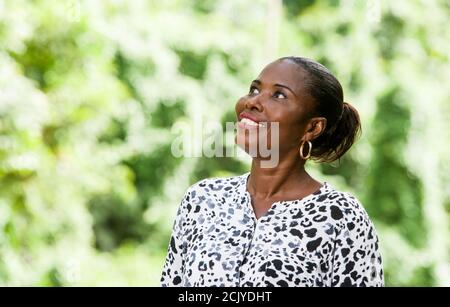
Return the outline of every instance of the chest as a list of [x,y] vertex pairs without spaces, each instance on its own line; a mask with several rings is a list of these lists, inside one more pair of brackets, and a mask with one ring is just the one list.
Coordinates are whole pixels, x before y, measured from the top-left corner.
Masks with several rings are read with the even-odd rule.
[[266,215],[273,205],[274,201],[270,200],[259,200],[252,197],[251,206],[252,206],[255,217],[259,220],[262,216]]
[[[310,218],[296,210],[291,211],[275,204],[268,214],[264,215],[258,220],[251,218],[250,214],[254,214],[250,210],[243,212],[233,212],[234,219],[225,221],[218,218],[204,221],[201,225],[197,225],[197,232],[186,245],[185,274],[186,284],[194,286],[216,285],[229,286],[264,286],[271,285],[312,286],[317,285],[317,277],[322,274],[319,270],[321,259],[316,253],[327,240],[322,231],[323,227],[311,227]],[[272,205],[266,201],[265,206]]]

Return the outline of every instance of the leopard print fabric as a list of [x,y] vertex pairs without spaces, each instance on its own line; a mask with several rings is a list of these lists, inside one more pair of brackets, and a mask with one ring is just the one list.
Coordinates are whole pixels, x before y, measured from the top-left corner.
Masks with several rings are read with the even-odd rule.
[[337,191],[329,184],[325,182],[319,190],[299,200],[274,202],[265,215],[256,220],[246,186],[249,173],[239,176],[224,178],[213,178],[202,180],[189,188],[183,198],[176,217],[161,280],[161,286],[247,286],[251,287],[272,286],[384,286],[382,262],[376,231],[365,210],[355,197],[350,194]]

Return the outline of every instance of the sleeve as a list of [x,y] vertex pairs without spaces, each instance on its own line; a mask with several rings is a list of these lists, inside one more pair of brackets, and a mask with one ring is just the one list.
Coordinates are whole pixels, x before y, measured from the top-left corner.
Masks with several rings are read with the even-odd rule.
[[342,211],[341,226],[336,238],[333,258],[332,271],[331,286],[336,287],[384,287],[384,279],[381,254],[379,250],[379,240],[374,226],[360,203],[353,197],[348,199],[349,206]]
[[190,203],[191,192],[189,188],[185,194],[177,211],[176,217],[173,225],[173,229],[169,245],[167,254],[163,268],[161,279],[161,287],[182,286],[182,282],[185,268],[184,267],[184,263],[186,247],[186,243],[184,239],[187,231],[189,228],[189,220],[188,215],[191,206]]

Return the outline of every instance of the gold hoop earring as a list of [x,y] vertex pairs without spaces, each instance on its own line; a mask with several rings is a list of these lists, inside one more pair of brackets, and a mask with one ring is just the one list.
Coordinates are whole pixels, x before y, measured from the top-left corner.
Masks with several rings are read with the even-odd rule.
[[[309,141],[303,141],[301,145],[299,150],[300,156],[302,159],[306,160],[310,158],[312,149],[312,143]],[[305,142],[307,142],[309,146],[308,146],[309,148],[308,153],[305,157],[303,154],[303,149]]]

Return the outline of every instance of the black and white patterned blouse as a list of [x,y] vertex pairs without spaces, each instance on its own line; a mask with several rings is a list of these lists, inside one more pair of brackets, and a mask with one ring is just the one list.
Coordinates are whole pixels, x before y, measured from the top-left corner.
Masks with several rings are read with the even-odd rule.
[[379,251],[377,234],[366,212],[359,202],[350,194],[337,191],[329,183],[324,183],[318,191],[299,200],[275,202],[265,215],[256,220],[246,186],[249,173],[237,177],[205,179],[195,184],[188,189],[178,210],[161,280],[162,286],[384,286],[384,281],[381,256]]

